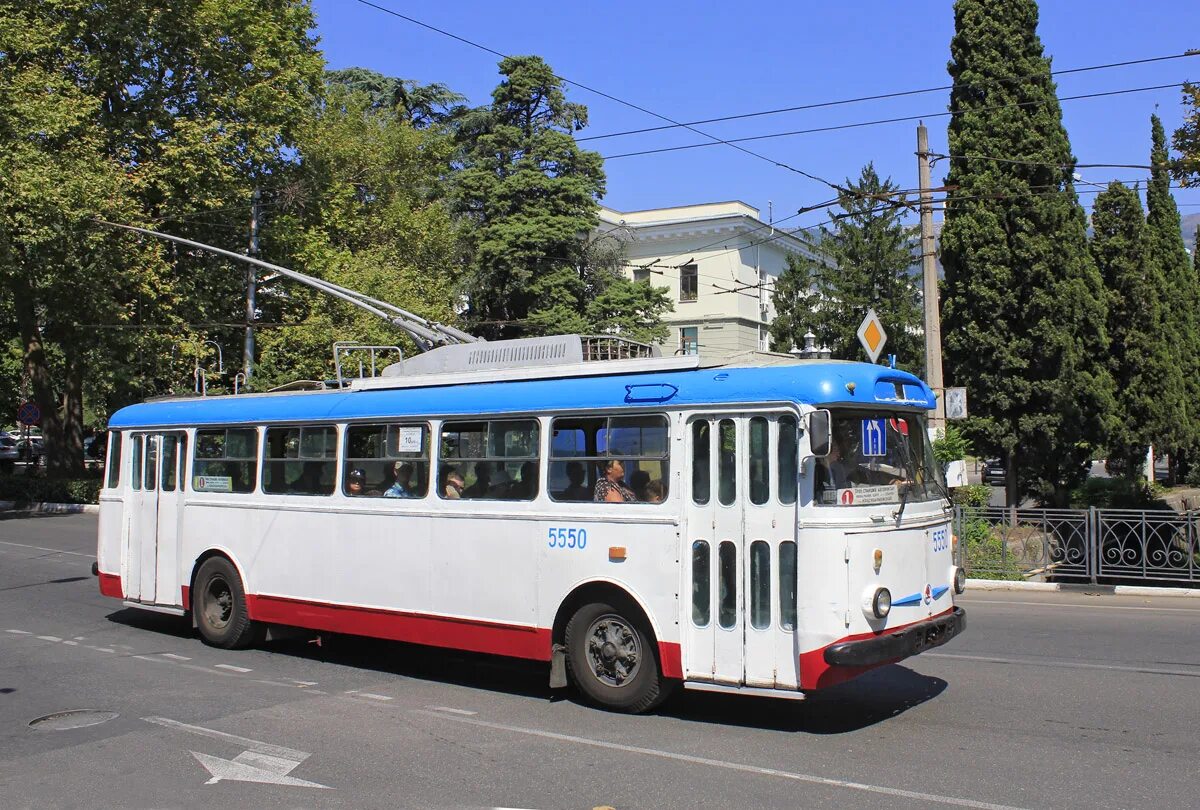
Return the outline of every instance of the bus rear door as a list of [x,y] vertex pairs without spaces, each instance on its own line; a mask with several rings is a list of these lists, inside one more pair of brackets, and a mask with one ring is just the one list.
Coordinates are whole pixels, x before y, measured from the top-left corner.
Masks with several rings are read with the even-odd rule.
[[136,434],[133,438],[133,459],[130,530],[126,536],[125,565],[122,575],[126,599],[151,604],[182,606],[178,566],[178,531],[186,461],[186,434],[179,432]]

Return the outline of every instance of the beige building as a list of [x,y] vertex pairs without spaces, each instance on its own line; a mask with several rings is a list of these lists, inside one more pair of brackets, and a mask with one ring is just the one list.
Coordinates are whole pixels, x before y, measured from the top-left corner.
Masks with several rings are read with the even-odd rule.
[[710,359],[722,360],[743,352],[769,349],[767,327],[774,316],[771,293],[790,253],[813,255],[800,239],[761,220],[759,210],[739,201],[733,201],[626,212],[601,207],[597,238],[618,238],[624,243],[625,271],[634,278],[669,290],[675,309],[664,318],[672,331],[663,352],[699,353]]

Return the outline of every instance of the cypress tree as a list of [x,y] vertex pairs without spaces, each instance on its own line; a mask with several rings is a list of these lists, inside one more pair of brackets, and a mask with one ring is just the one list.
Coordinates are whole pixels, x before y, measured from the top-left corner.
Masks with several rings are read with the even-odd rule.
[[1173,367],[1182,380],[1182,396],[1172,422],[1175,428],[1164,437],[1172,456],[1172,472],[1178,472],[1178,461],[1195,455],[1200,443],[1200,427],[1194,423],[1200,416],[1200,316],[1196,313],[1200,302],[1200,285],[1192,268],[1182,236],[1180,216],[1170,189],[1169,159],[1164,128],[1159,118],[1154,114],[1151,118],[1151,176],[1147,191],[1147,259],[1162,280],[1166,310],[1164,320],[1165,336],[1172,349]]
[[1135,479],[1140,474],[1149,445],[1161,443],[1171,431],[1175,408],[1181,403],[1179,374],[1173,372],[1172,352],[1164,336],[1163,282],[1155,264],[1148,261],[1144,212],[1137,192],[1115,181],[1096,198],[1092,216],[1093,237],[1090,249],[1108,292],[1108,324],[1110,368],[1117,388],[1116,401],[1118,418],[1114,422],[1106,442],[1109,470]]
[[1074,162],[1047,60],[1036,30],[1038,11],[1034,0],[957,0],[949,70],[953,81],[949,143],[951,153],[945,223],[940,242],[945,275],[944,340],[948,379],[969,388],[974,417],[967,426],[977,449],[1007,457],[1009,503],[1021,492],[1035,493],[1046,502],[1065,504],[1071,487],[1085,479],[1088,459],[1107,430],[1113,403],[1113,382],[1107,366],[1106,310],[1102,282],[1087,248],[1086,219],[1072,184]]

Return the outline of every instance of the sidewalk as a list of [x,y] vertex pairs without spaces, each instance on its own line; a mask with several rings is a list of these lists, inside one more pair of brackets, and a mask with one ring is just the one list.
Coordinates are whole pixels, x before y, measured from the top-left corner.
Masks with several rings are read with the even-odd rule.
[[1145,596],[1200,597],[1200,588],[1166,587],[1158,587],[1123,585],[1066,584],[1062,583],[1027,582],[978,579],[967,578],[966,583],[967,591],[1050,591],[1100,593],[1120,595]]

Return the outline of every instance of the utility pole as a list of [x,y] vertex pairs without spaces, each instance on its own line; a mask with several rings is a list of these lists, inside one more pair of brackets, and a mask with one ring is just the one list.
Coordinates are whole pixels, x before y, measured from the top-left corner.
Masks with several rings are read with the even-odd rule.
[[926,358],[926,378],[936,397],[936,409],[929,423],[931,433],[945,429],[944,387],[942,369],[940,322],[940,312],[932,213],[932,198],[927,130],[922,121],[917,127],[917,152],[919,168],[921,247],[923,278],[924,325]]
[[[253,375],[255,348],[255,338],[253,328],[256,310],[256,272],[253,265],[248,265],[246,273],[247,283],[246,308],[246,318],[243,367],[245,372],[245,379],[248,384]],[[259,253],[259,242],[260,190],[256,187],[253,194],[249,236],[248,255],[253,258],[257,258]]]

